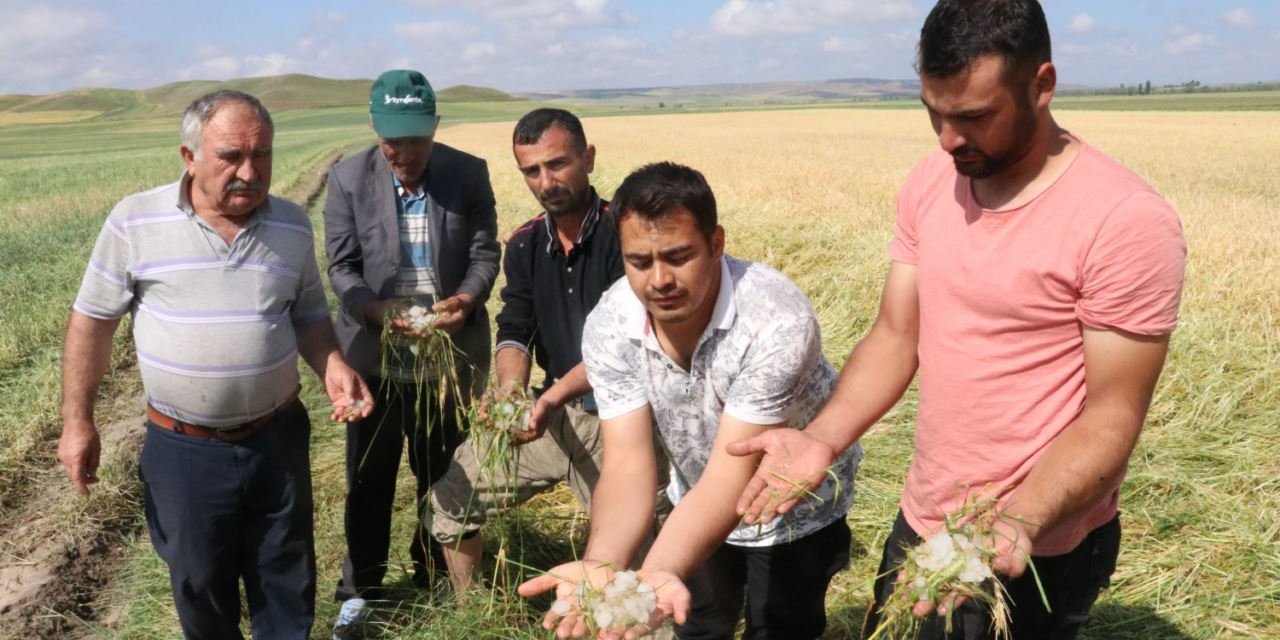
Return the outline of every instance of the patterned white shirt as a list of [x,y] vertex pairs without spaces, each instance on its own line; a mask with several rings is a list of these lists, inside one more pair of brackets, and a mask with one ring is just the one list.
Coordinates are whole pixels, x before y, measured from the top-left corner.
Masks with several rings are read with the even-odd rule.
[[[804,428],[828,400],[837,376],[822,352],[818,320],[806,296],[782,274],[767,266],[725,256],[721,263],[722,281],[712,317],[696,347],[687,372],[665,354],[651,328],[648,314],[624,277],[607,290],[589,317],[584,331],[583,356],[603,421],[649,406],[674,470],[668,492],[674,504],[700,479],[713,449],[722,414],[755,425],[785,424],[791,428]],[[843,517],[853,502],[855,472],[863,453],[857,444],[838,458],[829,476],[809,498],[769,525],[738,525],[726,541],[739,546],[762,547],[791,542],[816,531]]]

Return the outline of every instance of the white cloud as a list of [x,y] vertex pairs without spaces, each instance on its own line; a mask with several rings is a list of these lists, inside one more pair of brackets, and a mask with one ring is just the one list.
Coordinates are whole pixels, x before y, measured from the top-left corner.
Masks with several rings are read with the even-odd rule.
[[250,77],[272,76],[298,72],[302,69],[299,61],[280,53],[271,53],[264,56],[246,56],[243,60],[244,75]]
[[833,36],[827,38],[822,42],[821,49],[826,52],[831,53],[859,53],[869,51],[869,47],[865,42],[854,39],[844,39]]
[[899,20],[916,17],[914,4],[907,0],[729,0],[714,12],[710,20],[712,28],[721,33],[737,36],[751,36],[767,33],[803,33],[831,25]]
[[105,14],[89,9],[38,5],[20,8],[0,6],[0,50],[7,56],[16,54],[35,48],[48,53],[55,53],[65,45],[78,42],[90,31],[104,27],[108,23]]
[[781,62],[775,58],[767,58],[760,61],[757,66],[760,70],[770,70],[778,68],[781,66]]
[[[616,27],[634,24],[637,20],[633,14],[611,9],[616,0],[471,0],[464,5],[466,10],[499,22],[509,23],[513,26],[535,30],[589,27]],[[446,0],[404,0],[410,3],[431,8],[440,8],[460,4]]]
[[0,85],[42,91],[49,87],[61,90],[73,86],[100,86],[113,77],[107,70],[113,67],[114,50],[124,43],[111,43],[110,51],[94,42],[94,38],[113,27],[106,13],[84,7],[62,7],[43,4],[27,6],[0,2]]
[[643,43],[637,39],[624,37],[616,34],[611,34],[595,40],[588,45],[590,49],[598,51],[605,51],[618,52],[635,50],[643,47]]
[[1180,28],[1175,28],[1174,32],[1175,38],[1165,43],[1163,49],[1166,54],[1175,55],[1198,52],[1217,45],[1216,38],[1211,34],[1196,32],[1190,32]]
[[412,38],[435,39],[455,38],[474,34],[474,29],[463,23],[453,21],[435,20],[410,23],[397,23],[392,30],[398,35]]
[[1229,25],[1237,27],[1248,27],[1252,26],[1256,23],[1256,19],[1246,8],[1238,8],[1224,12],[1222,15],[1223,20]]
[[1081,13],[1074,17],[1068,26],[1068,30],[1080,33],[1085,33],[1091,31],[1097,25],[1095,20],[1089,13]]
[[194,65],[189,66],[178,73],[179,78],[183,80],[191,80],[195,79],[206,80],[222,80],[237,77],[241,69],[241,60],[233,56],[219,56],[206,58]]
[[497,54],[497,46],[490,42],[477,42],[467,45],[462,55],[462,60],[470,62],[493,57]]

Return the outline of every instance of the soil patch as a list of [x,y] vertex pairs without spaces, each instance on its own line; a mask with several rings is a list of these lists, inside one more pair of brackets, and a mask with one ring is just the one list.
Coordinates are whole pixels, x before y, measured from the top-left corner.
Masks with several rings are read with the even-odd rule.
[[[8,637],[39,638],[61,638],[81,624],[94,619],[93,601],[114,573],[115,563],[126,547],[128,538],[139,526],[136,483],[127,477],[109,487],[106,481],[91,486],[92,496],[87,499],[77,496],[51,451],[52,464],[26,483],[30,490],[24,502],[11,511],[0,533],[0,626]],[[144,433],[141,417],[132,417],[98,427],[103,446],[102,465],[131,469]],[[140,396],[127,401],[140,406]]]

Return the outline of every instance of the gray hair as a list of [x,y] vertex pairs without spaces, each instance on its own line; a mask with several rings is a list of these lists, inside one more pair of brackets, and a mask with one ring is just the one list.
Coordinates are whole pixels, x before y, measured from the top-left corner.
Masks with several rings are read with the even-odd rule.
[[273,122],[269,112],[256,97],[240,91],[228,89],[221,89],[201,96],[191,103],[184,112],[181,125],[181,142],[195,154],[199,155],[202,139],[203,127],[226,102],[238,102],[246,105],[255,111],[261,123],[274,130]]

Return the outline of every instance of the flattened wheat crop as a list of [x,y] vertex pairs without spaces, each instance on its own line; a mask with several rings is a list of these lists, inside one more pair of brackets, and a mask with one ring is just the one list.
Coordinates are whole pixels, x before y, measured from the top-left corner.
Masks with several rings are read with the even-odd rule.
[[[1280,167],[1274,160],[1280,145],[1280,113],[1057,112],[1061,124],[1146,178],[1179,210],[1189,246],[1189,262],[1179,330],[1121,497],[1125,531],[1119,567],[1083,638],[1175,638],[1280,637],[1280,214]],[[651,160],[676,160],[704,171],[717,195],[730,253],[777,266],[807,292],[821,319],[826,353],[838,366],[873,319],[886,266],[896,192],[911,165],[937,147],[924,112],[846,109],[586,119],[584,128],[598,150],[594,183],[607,196],[629,171]],[[855,536],[855,564],[838,578],[828,598],[829,638],[848,638],[858,629],[910,455],[915,398],[910,394],[865,440],[867,454],[858,479],[858,496],[849,517]],[[471,125],[451,132],[450,143],[488,156],[506,230],[534,213],[534,204],[511,162],[509,124]]]
[[[1125,530],[1119,568],[1081,637],[1097,639],[1280,638],[1280,301],[1280,171],[1274,159],[1280,144],[1280,113],[1091,112],[1071,110],[1057,113],[1060,123],[1145,177],[1179,209],[1191,252],[1180,327],[1121,497]],[[937,147],[923,110],[844,109],[588,118],[583,123],[598,152],[593,182],[606,198],[629,171],[649,161],[676,160],[704,171],[717,195],[731,254],[773,264],[807,292],[821,320],[826,354],[838,366],[872,321],[886,269],[896,193],[912,164]],[[852,567],[838,575],[828,596],[828,639],[856,637],[909,460],[916,403],[913,391],[867,437],[854,506],[848,518],[854,534]],[[550,604],[456,607],[448,595],[438,594],[386,610],[387,638],[546,638],[535,622]],[[342,434],[318,429],[313,453],[317,498],[317,543],[321,573],[316,637],[323,637],[337,610],[326,595],[336,579],[341,556]],[[583,534],[572,498],[562,489],[530,503],[504,521],[509,549],[521,546],[523,562],[544,569],[571,557]],[[447,127],[437,139],[488,159],[504,237],[538,210],[514,165],[510,145],[512,121]],[[165,602],[168,587],[148,547],[135,552],[135,593]],[[121,624],[150,630],[136,637],[174,635],[171,613],[134,613],[126,613]],[[414,504],[402,500],[393,554],[401,554]],[[402,570],[394,568],[388,582],[406,584]],[[413,495],[404,472],[400,495]]]

